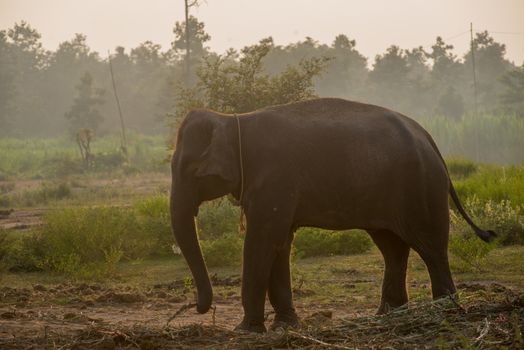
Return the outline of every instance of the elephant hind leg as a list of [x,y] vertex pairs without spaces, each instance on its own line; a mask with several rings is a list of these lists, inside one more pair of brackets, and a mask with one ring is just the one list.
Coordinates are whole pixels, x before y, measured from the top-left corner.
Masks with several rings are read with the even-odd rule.
[[431,234],[418,235],[421,238],[409,245],[421,256],[426,265],[430,276],[433,300],[438,298],[456,293],[456,289],[452,277],[449,265],[448,256],[448,236],[434,232]]
[[387,230],[368,231],[368,232],[384,257],[385,267],[382,289],[381,303],[377,313],[382,314],[386,313],[391,309],[407,304],[408,298],[406,287],[406,271],[410,248],[399,236],[392,232]]

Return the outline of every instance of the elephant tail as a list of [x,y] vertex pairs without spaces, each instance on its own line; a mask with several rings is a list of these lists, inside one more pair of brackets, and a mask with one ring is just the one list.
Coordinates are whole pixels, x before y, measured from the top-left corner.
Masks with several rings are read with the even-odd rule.
[[490,242],[497,236],[495,232],[491,230],[483,230],[478,227],[472,220],[465,211],[459,199],[451,180],[449,180],[450,187],[449,192],[454,203],[456,207],[462,216],[466,221],[472,228],[477,236],[486,242]]
[[468,215],[464,209],[459,199],[452,182],[449,173],[448,169],[443,157],[438,148],[436,144],[432,138],[430,134],[425,131],[429,141],[433,148],[440,158],[448,174],[449,184],[449,193],[456,207],[461,215],[466,221],[474,231],[477,236],[481,239],[486,242],[491,242],[497,235],[494,231],[490,230],[483,230],[478,227]]

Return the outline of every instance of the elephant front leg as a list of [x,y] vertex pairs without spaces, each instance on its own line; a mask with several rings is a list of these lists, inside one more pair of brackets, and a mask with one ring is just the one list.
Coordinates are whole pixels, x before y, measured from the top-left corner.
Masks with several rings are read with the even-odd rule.
[[293,327],[297,327],[299,324],[299,320],[293,305],[292,294],[291,281],[290,264],[289,260],[292,241],[292,234],[289,234],[288,239],[284,248],[278,251],[271,270],[268,293],[269,299],[275,311],[275,317],[270,329]]
[[[264,312],[265,300],[272,278],[278,284],[283,283],[277,288],[272,288],[269,294],[271,301],[276,303],[277,315],[279,309],[282,316],[290,313],[291,294],[289,276],[289,245],[288,241],[290,229],[289,219],[278,207],[272,206],[269,211],[249,211],[248,216],[248,226],[244,245],[242,283],[242,303],[244,310],[244,319],[235,329],[255,332],[264,332],[266,329],[264,325]],[[285,261],[288,269],[282,269]],[[273,269],[277,273],[272,277]]]

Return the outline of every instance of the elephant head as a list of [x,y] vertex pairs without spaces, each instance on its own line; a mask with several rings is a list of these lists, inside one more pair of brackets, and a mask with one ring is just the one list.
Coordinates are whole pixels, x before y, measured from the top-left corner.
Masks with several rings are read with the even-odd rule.
[[198,291],[197,302],[197,312],[206,313],[212,305],[212,289],[207,270],[199,243],[194,221],[197,214],[199,205],[204,201],[214,199],[229,193],[239,193],[238,140],[237,130],[232,117],[202,110],[189,112],[179,128],[176,146],[172,161],[172,183],[170,203],[171,211],[172,228],[177,242],[190,268]]

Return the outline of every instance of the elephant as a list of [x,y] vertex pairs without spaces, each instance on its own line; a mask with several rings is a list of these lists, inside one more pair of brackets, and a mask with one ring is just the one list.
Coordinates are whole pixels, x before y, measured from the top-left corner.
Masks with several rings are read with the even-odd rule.
[[429,133],[415,121],[399,113],[382,107],[336,98],[319,98],[299,102],[268,107],[251,112],[232,115],[204,109],[190,111],[180,125],[171,164],[172,180],[170,199],[171,222],[175,239],[190,268],[197,291],[197,312],[206,313],[212,305],[212,287],[199,244],[194,219],[202,202],[229,195],[237,199],[245,213],[247,225],[244,243],[241,292],[244,317],[236,329],[253,332],[265,332],[264,310],[266,294],[276,314],[271,328],[298,325],[299,320],[293,304],[290,271],[290,253],[294,232],[301,227],[314,227],[332,230],[360,229],[367,231],[383,256],[385,265],[379,314],[407,303],[406,272],[410,249],[415,250],[422,258],[429,272],[433,299],[456,293],[448,262],[449,212],[448,193],[463,217],[482,240],[489,241],[496,235],[493,231],[485,231],[476,226],[462,206],[449,176],[445,162]]

